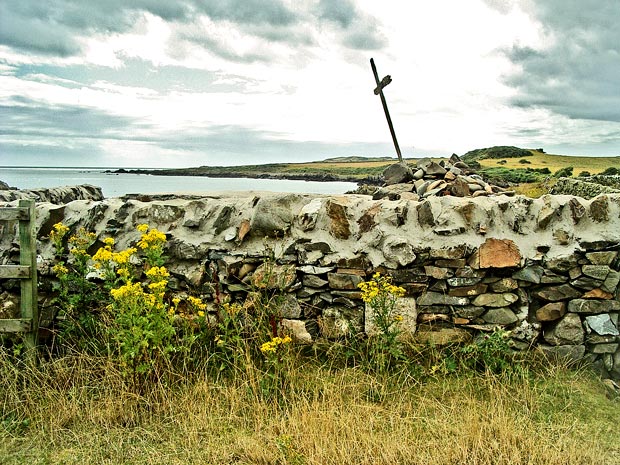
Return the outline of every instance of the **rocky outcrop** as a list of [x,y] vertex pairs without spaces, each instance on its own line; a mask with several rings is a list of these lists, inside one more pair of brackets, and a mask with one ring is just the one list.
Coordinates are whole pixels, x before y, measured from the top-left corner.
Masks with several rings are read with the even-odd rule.
[[[513,191],[487,183],[455,154],[448,161],[444,160],[436,162],[428,158],[418,159],[414,167],[404,163],[391,164],[383,173],[385,185],[373,191],[373,199],[377,200],[385,198],[392,200],[417,200],[435,196],[477,197],[501,194],[506,195],[514,195]],[[360,188],[358,192],[364,192],[366,188]]]
[[[101,246],[105,237],[114,237],[119,248],[130,247],[140,237],[134,226],[143,222],[166,233],[168,244],[166,252],[174,292],[189,292],[214,300],[213,282],[234,301],[243,302],[253,289],[270,288],[272,277],[289,296],[281,312],[287,328],[304,344],[320,338],[338,338],[352,331],[372,333],[376,328],[356,286],[377,271],[389,276],[407,292],[400,308],[403,333],[434,344],[469,340],[478,333],[503,328],[510,331],[513,348],[522,349],[538,347],[550,356],[585,357],[607,376],[620,377],[619,327],[620,303],[620,195],[603,195],[591,200],[565,196],[545,196],[539,199],[498,195],[473,199],[450,196],[433,196],[420,200],[376,200],[364,195],[322,196],[294,194],[247,193],[200,196],[136,195],[95,201],[78,199],[65,205],[37,204],[40,289],[52,289],[53,251],[48,236],[53,224],[61,220],[75,232],[80,226],[95,233]],[[17,260],[14,234],[0,234],[0,264]],[[49,296],[42,295],[41,307],[47,320],[54,318]],[[267,274],[261,264],[269,256],[276,256],[275,266]],[[15,284],[8,281],[0,292],[15,294]]]
[[88,200],[99,201],[104,199],[101,188],[91,185],[85,184],[76,186],[67,186],[52,188],[30,189],[16,189],[7,187],[6,189],[0,188],[0,202],[11,202],[21,199],[32,198],[39,202],[47,202],[59,205],[68,203],[77,200]]

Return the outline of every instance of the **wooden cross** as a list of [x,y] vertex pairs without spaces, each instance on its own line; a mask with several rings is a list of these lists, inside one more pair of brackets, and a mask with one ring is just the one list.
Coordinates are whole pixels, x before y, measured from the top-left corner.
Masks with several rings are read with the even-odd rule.
[[390,75],[385,76],[380,82],[376,68],[373,57],[370,61],[372,69],[375,79],[377,87],[374,90],[374,94],[380,96],[382,104],[386,117],[390,131],[396,151],[399,161],[399,162],[403,162],[401,152],[399,147],[394,129],[385,98],[383,92],[383,88],[390,84],[392,80]]

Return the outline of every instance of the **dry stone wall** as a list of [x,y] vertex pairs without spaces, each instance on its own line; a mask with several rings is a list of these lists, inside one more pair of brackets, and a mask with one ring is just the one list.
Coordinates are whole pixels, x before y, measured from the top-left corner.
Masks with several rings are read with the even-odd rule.
[[[422,201],[376,199],[363,195],[325,196],[244,192],[238,194],[135,196],[97,200],[78,200],[62,205],[41,202],[37,207],[38,216],[41,289],[51,289],[53,254],[48,235],[54,223],[62,221],[74,231],[81,226],[97,234],[99,247],[105,237],[114,237],[120,249],[134,245],[139,236],[134,226],[143,222],[168,234],[167,255],[173,293],[191,292],[212,300],[215,282],[234,300],[243,301],[261,273],[266,256],[272,253],[289,295],[282,309],[283,326],[305,344],[319,338],[338,338],[352,330],[373,334],[372,314],[365,308],[357,285],[377,271],[390,275],[408,294],[399,302],[403,335],[436,344],[467,341],[479,334],[501,327],[511,331],[512,345],[517,349],[537,348],[551,355],[589,360],[606,376],[620,378],[620,344],[618,318],[620,311],[620,194],[602,195],[590,200],[569,196],[545,196],[539,199],[503,196],[472,198],[433,196]],[[17,248],[8,224],[1,235],[1,263],[17,260]],[[9,317],[15,310],[15,283],[5,282],[0,316]],[[54,313],[51,295],[42,294],[41,303],[44,324],[52,324]]]

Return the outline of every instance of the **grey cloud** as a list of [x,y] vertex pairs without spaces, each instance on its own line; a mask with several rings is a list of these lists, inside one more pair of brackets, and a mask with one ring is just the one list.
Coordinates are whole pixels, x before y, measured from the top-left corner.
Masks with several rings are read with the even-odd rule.
[[[82,52],[83,39],[95,34],[111,34],[129,31],[142,21],[146,12],[157,16],[170,23],[176,31],[175,37],[183,37],[190,42],[203,47],[228,60],[239,62],[268,61],[276,58],[259,49],[246,54],[235,53],[233,48],[209,36],[206,30],[200,35],[195,33],[195,29],[202,27],[199,19],[206,16],[215,22],[225,22],[242,33],[269,41],[275,41],[295,47],[314,45],[319,23],[329,25],[340,35],[340,42],[346,47],[365,50],[383,47],[386,42],[374,18],[358,10],[351,0],[321,0],[316,8],[294,3],[290,6],[281,0],[79,0],[4,0],[0,5],[0,44],[29,53],[66,57],[78,55]],[[173,41],[171,51],[177,45]]]
[[322,20],[334,25],[342,32],[342,42],[346,47],[358,50],[376,50],[385,47],[387,43],[385,36],[381,33],[376,19],[359,11],[353,2],[349,0],[321,0],[317,6],[316,11],[317,16]]
[[337,23],[343,28],[347,28],[358,16],[358,13],[353,2],[346,0],[320,0],[317,9],[319,18]]
[[0,122],[0,136],[23,137],[42,137],[50,140],[59,137],[67,137],[91,139],[112,138],[119,138],[120,134],[131,133],[135,131],[127,131],[128,127],[133,126],[136,132],[141,126],[129,118],[122,116],[109,114],[100,110],[79,106],[57,105],[49,105],[25,97],[15,96],[7,103],[0,105],[0,112],[3,116]]
[[620,122],[620,42],[620,28],[616,25],[620,14],[620,3],[616,0],[542,0],[537,2],[522,3],[533,17],[539,20],[545,30],[553,38],[551,47],[537,50],[516,45],[504,54],[519,67],[519,71],[506,77],[506,83],[518,91],[511,103],[520,107],[542,107],[571,118]]
[[280,0],[204,0],[196,2],[197,8],[205,13],[214,20],[228,20],[236,23],[249,24],[269,24],[275,26],[290,25],[297,21],[297,15],[283,4]]

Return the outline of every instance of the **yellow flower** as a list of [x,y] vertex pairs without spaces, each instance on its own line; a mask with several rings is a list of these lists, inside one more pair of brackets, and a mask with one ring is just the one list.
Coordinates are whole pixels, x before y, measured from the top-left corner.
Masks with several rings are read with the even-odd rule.
[[169,277],[170,275],[166,268],[163,266],[159,267],[155,266],[150,268],[146,271],[147,278],[148,277],[153,280],[157,280]]
[[288,335],[283,338],[279,337],[275,337],[271,339],[271,341],[266,342],[261,345],[260,349],[263,354],[274,354],[279,347],[292,342],[292,340]]
[[197,312],[197,314],[199,317],[203,317],[205,316],[205,312],[201,310]]
[[56,264],[52,269],[53,272],[58,276],[64,275],[68,274],[69,270],[62,264]]
[[111,247],[114,246],[115,242],[114,238],[110,237],[104,239],[104,243],[107,247]]
[[146,233],[147,232],[149,228],[148,224],[139,224],[136,228],[139,232],[144,233]]
[[178,306],[181,300],[180,298],[176,297],[172,299],[172,302],[175,307]]
[[207,306],[200,298],[192,297],[194,296],[189,296],[187,299],[188,302],[194,309],[199,310],[206,310]]

